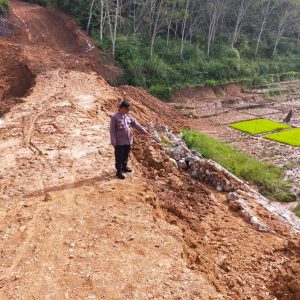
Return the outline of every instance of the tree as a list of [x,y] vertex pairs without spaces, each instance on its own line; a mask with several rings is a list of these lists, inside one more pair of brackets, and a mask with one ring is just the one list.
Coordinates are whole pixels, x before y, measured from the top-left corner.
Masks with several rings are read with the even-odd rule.
[[150,2],[152,2],[151,10],[151,14],[150,21],[151,19],[150,26],[151,39],[150,52],[150,56],[152,60],[153,54],[153,50],[155,39],[157,35],[160,28],[161,23],[162,24],[161,20],[162,6],[165,1],[166,0],[158,0],[158,3],[154,0]]
[[234,48],[235,44],[237,41],[238,35],[241,28],[242,22],[250,6],[251,2],[251,0],[241,0],[240,2],[236,20],[234,30],[231,39],[231,48]]
[[121,8],[120,5],[121,0],[117,0],[113,1],[105,1],[109,29],[111,42],[112,44],[112,53],[113,61],[115,58],[115,49],[117,33],[118,23]]
[[188,11],[190,0],[186,0],[185,3],[184,16],[182,21],[181,30],[181,44],[180,55],[181,59],[183,55],[184,44],[185,38],[185,34],[187,19],[189,16],[189,11]]
[[300,19],[299,9],[300,9],[299,1],[285,1],[281,3],[281,8],[278,26],[273,50],[272,55],[273,56],[276,54],[277,48],[280,41],[285,31],[289,28],[298,23],[299,23]]
[[255,58],[257,55],[257,54],[261,40],[262,34],[265,28],[267,20],[273,10],[276,6],[277,2],[277,0],[262,0],[261,3],[261,20],[259,32],[256,43],[255,54]]
[[213,0],[209,2],[208,3],[209,25],[208,31],[208,35],[207,40],[208,40],[207,45],[207,55],[209,58],[210,54],[210,50],[211,44],[215,37],[217,25],[222,12],[225,6],[225,1],[223,0]]

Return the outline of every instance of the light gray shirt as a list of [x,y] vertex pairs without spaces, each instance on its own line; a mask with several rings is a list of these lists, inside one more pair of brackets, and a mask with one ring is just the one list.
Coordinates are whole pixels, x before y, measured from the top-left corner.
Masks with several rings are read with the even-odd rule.
[[111,144],[114,145],[131,145],[133,142],[133,138],[131,130],[131,126],[137,129],[140,133],[146,134],[147,132],[135,119],[128,114],[123,115],[123,116],[118,112],[111,117],[110,128],[110,132]]

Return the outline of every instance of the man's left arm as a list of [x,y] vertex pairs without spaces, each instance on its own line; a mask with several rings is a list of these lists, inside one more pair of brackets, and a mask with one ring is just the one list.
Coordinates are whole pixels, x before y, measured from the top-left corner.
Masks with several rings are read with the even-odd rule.
[[134,117],[129,116],[131,123],[132,126],[137,129],[139,133],[144,134],[148,134],[148,133],[145,129],[145,128],[140,125],[138,121],[133,118]]

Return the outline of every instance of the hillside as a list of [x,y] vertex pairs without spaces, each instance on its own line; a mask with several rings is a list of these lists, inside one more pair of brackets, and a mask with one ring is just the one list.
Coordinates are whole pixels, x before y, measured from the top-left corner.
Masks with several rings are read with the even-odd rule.
[[77,27],[72,19],[54,10],[19,1],[12,1],[12,12],[4,25],[5,33],[0,40],[0,107],[2,116],[0,126],[0,238],[2,242],[0,246],[0,299],[227,299],[299,299],[300,259],[300,237],[297,222],[285,211],[267,209],[259,203],[252,202],[253,210],[270,229],[266,232],[258,230],[229,207],[225,192],[218,192],[207,184],[191,178],[190,174],[174,166],[160,143],[135,133],[136,141],[131,159],[135,172],[124,181],[115,179],[113,150],[109,142],[108,123],[120,100],[126,95],[134,106],[133,115],[145,126],[151,122],[163,127],[167,126],[176,132],[185,126],[185,121],[177,110],[150,95],[143,89],[130,86],[113,87],[107,83],[120,71],[106,61],[98,63],[102,58],[90,39]]

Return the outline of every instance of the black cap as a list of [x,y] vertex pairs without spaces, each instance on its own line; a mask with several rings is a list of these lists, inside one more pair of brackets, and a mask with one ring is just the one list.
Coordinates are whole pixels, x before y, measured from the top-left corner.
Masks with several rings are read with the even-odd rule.
[[131,106],[127,100],[123,100],[120,105],[120,108],[124,107],[130,109],[131,109]]

